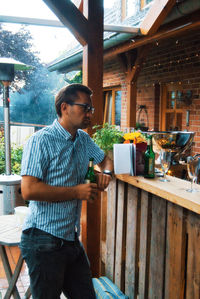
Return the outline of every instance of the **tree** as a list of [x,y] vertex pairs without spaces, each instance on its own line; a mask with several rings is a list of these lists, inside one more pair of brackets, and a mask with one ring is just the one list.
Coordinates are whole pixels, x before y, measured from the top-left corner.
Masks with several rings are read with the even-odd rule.
[[[46,125],[52,122],[56,115],[54,105],[54,96],[60,88],[66,84],[61,75],[54,73],[49,73],[44,64],[42,64],[38,56],[38,52],[33,51],[32,47],[33,43],[33,39],[30,32],[28,31],[27,27],[23,26],[21,28],[18,32],[14,33],[4,29],[0,24],[0,57],[10,57],[29,65],[33,66],[33,70],[15,72],[15,77],[10,87],[10,115],[11,121],[25,123]],[[0,119],[3,120],[3,109],[0,110]],[[2,94],[2,85],[0,91]]]
[[[20,61],[26,64],[31,65],[35,67],[41,65],[39,57],[36,55],[39,53],[31,51],[33,41],[32,37],[30,33],[26,28],[27,27],[22,26],[18,32],[14,33],[8,30],[3,29],[2,25],[0,25],[0,56],[5,57],[12,58]],[[11,89],[14,91],[20,91],[20,87],[19,82],[25,82],[25,89],[30,87],[31,78],[34,70],[30,71],[22,72],[21,71],[15,72],[15,76],[14,80],[11,85]]]

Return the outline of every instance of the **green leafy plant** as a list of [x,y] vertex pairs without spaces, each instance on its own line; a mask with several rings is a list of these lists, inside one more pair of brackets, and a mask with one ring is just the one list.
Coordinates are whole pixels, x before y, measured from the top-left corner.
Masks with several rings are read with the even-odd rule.
[[[21,162],[22,158],[23,148],[24,147],[20,146],[13,145],[11,148],[11,173],[14,174],[20,174],[21,168]],[[0,132],[0,174],[6,173],[5,172],[5,154],[4,141],[4,137],[2,132]]]
[[117,129],[115,125],[111,125],[107,123],[106,122],[103,126],[101,125],[97,125],[93,126],[93,129],[96,130],[92,137],[94,141],[106,154],[113,149],[113,144],[120,143],[121,143],[124,141],[123,137],[124,133],[121,131]]

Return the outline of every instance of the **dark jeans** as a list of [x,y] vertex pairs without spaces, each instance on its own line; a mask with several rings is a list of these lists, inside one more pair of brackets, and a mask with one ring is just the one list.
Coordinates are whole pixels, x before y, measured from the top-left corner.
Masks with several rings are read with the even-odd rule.
[[31,290],[33,299],[59,299],[62,292],[70,299],[95,299],[96,297],[92,283],[91,274],[87,257],[81,243],[80,243],[78,239],[75,241],[67,241],[55,237],[45,232],[32,227],[22,234],[21,242],[20,246],[23,258],[24,258],[27,264],[29,271],[31,286]]

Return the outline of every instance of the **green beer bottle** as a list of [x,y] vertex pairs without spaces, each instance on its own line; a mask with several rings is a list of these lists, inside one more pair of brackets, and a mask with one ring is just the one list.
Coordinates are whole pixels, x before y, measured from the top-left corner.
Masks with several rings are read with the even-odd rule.
[[147,150],[145,151],[144,158],[145,162],[144,173],[144,177],[147,178],[154,178],[155,176],[155,153],[153,152],[152,143],[152,136],[150,135],[148,136],[147,137]]
[[89,161],[88,171],[87,171],[84,181],[86,183],[96,183],[96,177],[94,171],[94,166],[93,164],[94,158],[90,158]]

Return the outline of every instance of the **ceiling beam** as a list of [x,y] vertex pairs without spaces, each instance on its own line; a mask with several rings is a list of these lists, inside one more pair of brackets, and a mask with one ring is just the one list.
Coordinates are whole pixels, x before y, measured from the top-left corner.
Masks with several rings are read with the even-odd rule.
[[150,35],[155,33],[158,29],[169,13],[173,7],[176,3],[176,0],[155,0],[146,15],[144,19],[140,25],[140,29],[142,34],[147,35],[147,34]]
[[[13,23],[31,25],[44,26],[55,27],[59,27],[61,28],[66,27],[63,23],[58,20],[42,19],[34,18],[20,17],[10,16],[0,15],[0,22],[9,23]],[[137,27],[126,26],[112,25],[106,25],[105,23],[104,27],[104,31],[110,32],[127,33],[139,33],[139,28]]]
[[56,27],[65,28],[66,26],[61,22],[57,20],[44,19],[34,18],[20,17],[12,16],[0,15],[0,22],[3,23],[12,23],[21,24],[30,25],[43,26]]
[[52,11],[58,18],[72,33],[75,37],[83,46],[87,44],[89,39],[88,34],[89,33],[88,26],[88,21],[75,5],[69,0],[43,0]]

